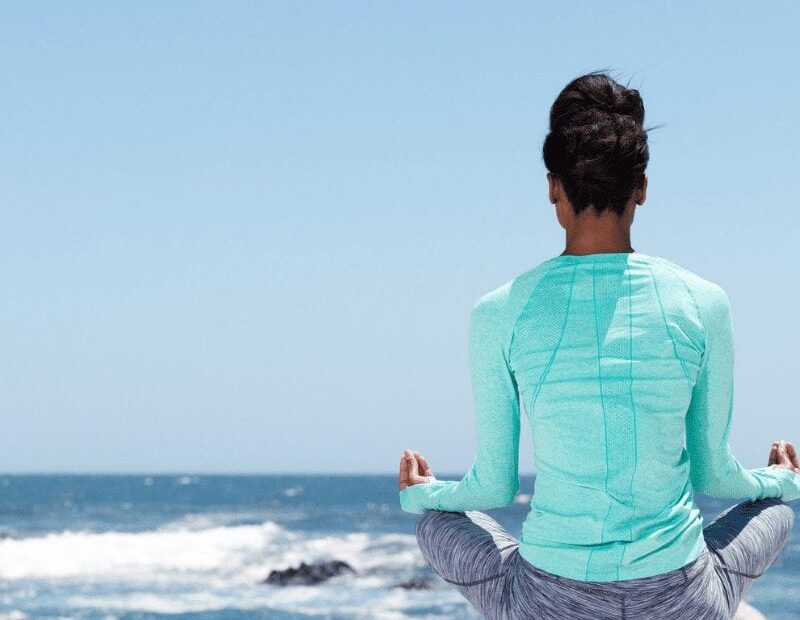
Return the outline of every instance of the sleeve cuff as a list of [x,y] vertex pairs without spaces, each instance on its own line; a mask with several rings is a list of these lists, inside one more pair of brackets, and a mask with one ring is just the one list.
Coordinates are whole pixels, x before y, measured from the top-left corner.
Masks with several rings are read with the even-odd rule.
[[400,505],[403,511],[414,514],[421,514],[427,509],[438,509],[434,492],[438,489],[447,486],[449,482],[435,479],[429,482],[410,485],[399,491],[399,497]]
[[782,489],[781,499],[785,501],[791,501],[800,499],[800,475],[791,470],[778,468],[767,468],[779,481]]

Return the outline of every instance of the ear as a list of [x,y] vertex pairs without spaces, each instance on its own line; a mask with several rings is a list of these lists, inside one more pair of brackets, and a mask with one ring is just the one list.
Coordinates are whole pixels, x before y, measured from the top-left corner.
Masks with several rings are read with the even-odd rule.
[[640,205],[646,201],[647,193],[647,188],[648,176],[644,175],[642,186],[639,192],[639,198],[636,203]]
[[548,188],[549,202],[552,204],[556,204],[559,198],[559,194],[556,182],[554,177],[549,171],[546,176],[548,183]]

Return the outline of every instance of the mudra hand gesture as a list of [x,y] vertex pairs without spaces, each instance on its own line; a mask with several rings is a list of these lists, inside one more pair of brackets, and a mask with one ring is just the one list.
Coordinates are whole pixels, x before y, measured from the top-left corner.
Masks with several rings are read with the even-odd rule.
[[769,456],[768,466],[773,468],[788,469],[800,474],[800,463],[795,449],[791,442],[782,441],[773,441]]
[[428,462],[419,452],[409,450],[405,450],[400,460],[399,481],[399,489],[402,490],[408,486],[435,481],[436,479]]

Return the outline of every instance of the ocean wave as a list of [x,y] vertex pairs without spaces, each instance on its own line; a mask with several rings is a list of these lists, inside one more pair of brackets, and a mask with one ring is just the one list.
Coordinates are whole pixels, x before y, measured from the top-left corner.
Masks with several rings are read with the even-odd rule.
[[109,532],[65,531],[37,537],[0,540],[0,579],[104,578],[135,580],[145,580],[157,575],[186,576],[216,574],[222,577],[239,574],[245,568],[264,561],[278,537],[288,540],[293,535],[274,523],[268,521],[258,525],[196,529],[183,528],[175,529],[167,528],[142,532]]
[[[407,618],[409,609],[439,605],[445,599],[457,605],[459,595],[440,586],[426,592],[391,587],[425,568],[413,534],[354,532],[338,535],[317,535],[293,531],[268,520],[256,525],[214,526],[198,529],[201,519],[174,523],[158,529],[139,533],[67,531],[34,538],[0,540],[0,577],[9,586],[16,582],[20,588],[19,601],[12,594],[6,602],[33,614],[23,603],[30,599],[22,593],[25,584],[37,584],[37,589],[62,593],[65,610],[92,609],[107,613],[128,612],[175,614],[224,610],[263,609],[324,616],[334,609],[344,616],[385,620]],[[356,570],[356,574],[338,577],[322,584],[283,587],[261,583],[270,570],[330,559],[344,560]],[[0,620],[25,620],[26,616],[2,616]]]
[[218,526],[212,524],[219,516],[206,519],[201,515],[145,532],[94,532],[69,530],[37,537],[0,540],[0,579],[74,579],[144,581],[159,580],[192,581],[213,579],[226,582],[252,583],[261,581],[273,569],[283,569],[300,563],[336,559],[347,561],[366,577],[391,573],[396,569],[413,565],[418,553],[413,536],[405,534],[376,534],[357,532],[339,535],[315,535],[289,530],[269,520],[255,525]]
[[159,530],[164,531],[189,530],[201,530],[216,527],[229,527],[247,525],[253,525],[272,521],[268,517],[266,520],[264,511],[248,511],[234,510],[232,511],[220,511],[200,513],[188,513],[177,519],[164,525]]

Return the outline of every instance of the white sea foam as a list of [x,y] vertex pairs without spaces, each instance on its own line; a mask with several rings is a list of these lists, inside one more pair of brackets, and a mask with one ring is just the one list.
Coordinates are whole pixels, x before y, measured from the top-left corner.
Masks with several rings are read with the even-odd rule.
[[149,579],[157,575],[172,575],[177,576],[216,574],[223,576],[236,575],[249,563],[263,561],[276,537],[288,534],[271,521],[260,525],[229,527],[213,527],[199,530],[183,529],[163,529],[139,533],[117,532],[96,533],[79,531],[66,531],[33,538],[0,540],[0,578],[7,579],[84,577],[134,580]]
[[[69,609],[93,609],[106,612],[183,613],[229,609],[272,609],[302,614],[327,615],[333,609],[346,617],[391,620],[410,617],[404,611],[410,608],[462,603],[459,593],[440,584],[432,591],[412,591],[391,587],[424,566],[414,535],[356,532],[338,535],[313,535],[287,529],[269,521],[254,525],[215,526],[214,520],[236,520],[234,513],[211,518],[190,516],[158,529],[139,533],[66,531],[33,538],[0,540],[0,579],[19,584],[19,599],[6,601],[17,610],[29,596],[23,594],[27,584],[36,582],[42,587],[76,587],[65,602]],[[261,584],[270,570],[296,567],[301,561],[312,562],[332,559],[344,560],[356,570],[356,575],[347,574],[315,586],[278,586]],[[26,615],[6,616],[0,620],[27,620]]]
[[304,490],[302,485],[295,485],[295,486],[287,488],[283,491],[284,495],[288,497],[295,497],[303,494]]

